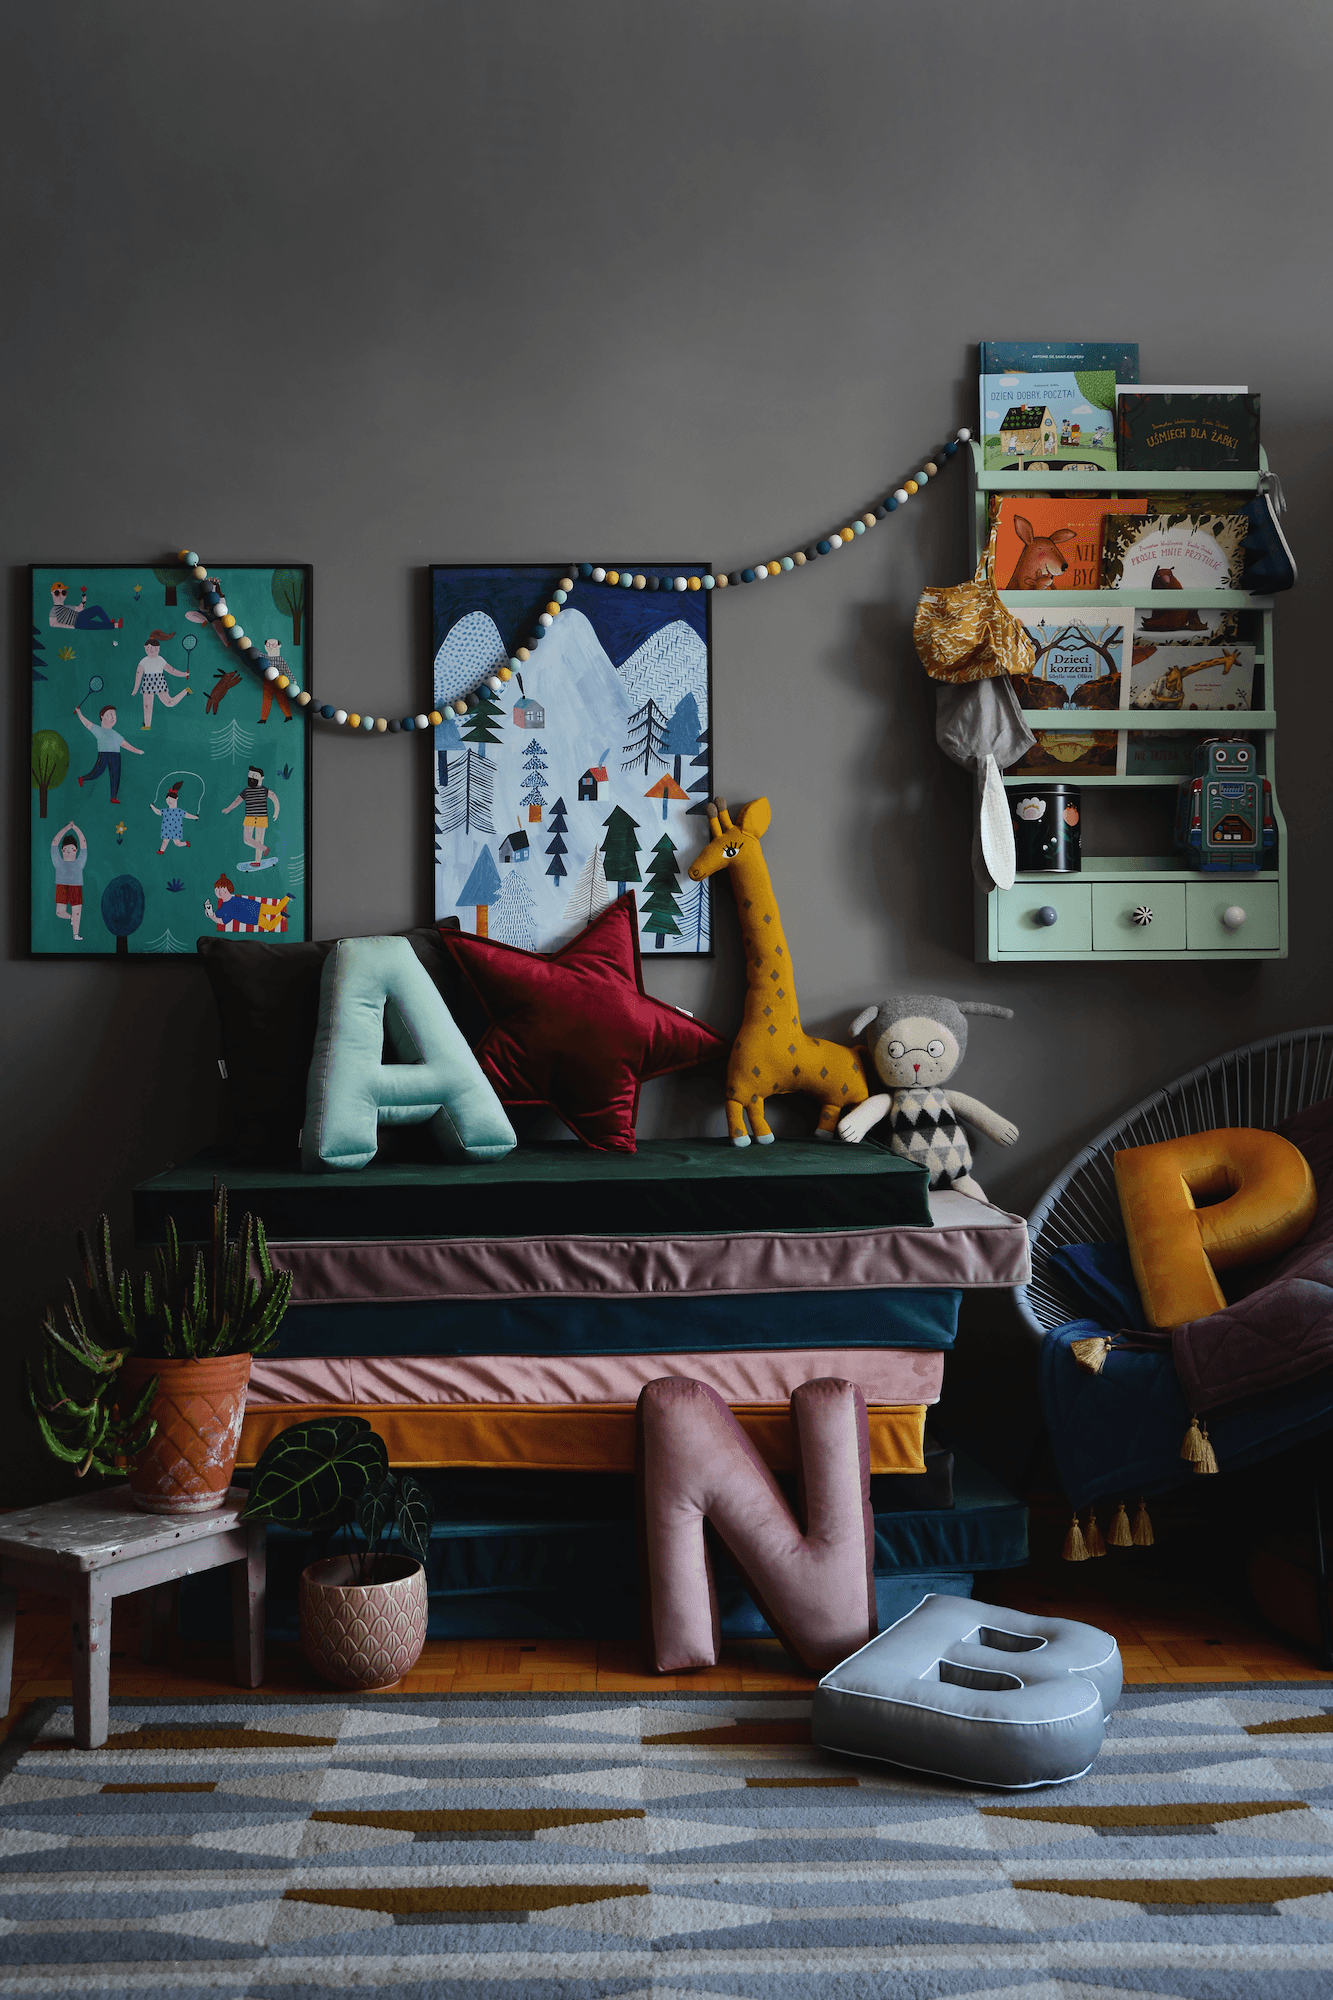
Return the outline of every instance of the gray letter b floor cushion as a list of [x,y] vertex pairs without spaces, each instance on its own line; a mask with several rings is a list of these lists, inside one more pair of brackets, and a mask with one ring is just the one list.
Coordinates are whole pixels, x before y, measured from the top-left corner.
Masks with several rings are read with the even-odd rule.
[[1106,1716],[1121,1697],[1122,1669],[1117,1645],[1107,1633],[1081,1623],[979,1604],[970,1599],[933,1595],[822,1678],[814,1697],[811,1728],[813,1742],[826,1749],[885,1761],[974,1784],[1016,1789],[1067,1781],[1085,1774],[1101,1748]]

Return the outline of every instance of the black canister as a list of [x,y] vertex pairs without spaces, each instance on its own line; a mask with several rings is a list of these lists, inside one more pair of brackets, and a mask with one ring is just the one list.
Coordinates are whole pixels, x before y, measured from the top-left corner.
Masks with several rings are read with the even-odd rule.
[[1081,868],[1080,822],[1081,818],[1081,795],[1079,789],[1062,783],[1010,789],[1011,814],[1014,831],[1017,869],[1021,872],[1078,872]]

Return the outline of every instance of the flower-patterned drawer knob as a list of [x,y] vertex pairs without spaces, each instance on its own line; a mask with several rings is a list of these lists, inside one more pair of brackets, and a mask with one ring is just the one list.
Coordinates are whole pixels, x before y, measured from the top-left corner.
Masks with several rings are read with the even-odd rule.
[[1145,904],[1140,904],[1132,911],[1132,922],[1139,927],[1145,927],[1151,924],[1154,918],[1154,913],[1151,907]]

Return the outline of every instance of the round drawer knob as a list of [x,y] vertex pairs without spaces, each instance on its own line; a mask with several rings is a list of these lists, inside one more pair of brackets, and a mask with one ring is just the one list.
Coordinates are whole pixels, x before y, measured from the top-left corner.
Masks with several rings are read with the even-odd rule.
[[1221,913],[1221,922],[1228,931],[1235,932],[1241,928],[1246,919],[1246,912],[1242,906],[1232,904]]
[[1035,922],[1042,927],[1052,927],[1058,922],[1058,912],[1054,906],[1046,905],[1039,908],[1035,913]]
[[1132,921],[1136,926],[1145,927],[1151,924],[1154,917],[1154,913],[1151,907],[1141,903],[1132,911]]

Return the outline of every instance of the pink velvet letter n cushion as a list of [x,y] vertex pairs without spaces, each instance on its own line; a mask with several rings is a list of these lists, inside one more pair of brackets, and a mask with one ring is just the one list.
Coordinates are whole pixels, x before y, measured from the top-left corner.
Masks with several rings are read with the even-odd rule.
[[870,1461],[866,1404],[854,1383],[826,1378],[801,1384],[790,1397],[798,1481],[806,1529],[803,1535],[778,1486],[730,1410],[713,1389],[697,1381],[667,1377],[645,1385],[638,1399],[636,1449],[641,1579],[645,1647],[658,1672],[715,1665],[721,1648],[717,1600],[704,1531],[705,1517],[722,1540],[766,1619],[796,1658],[812,1673],[821,1674],[875,1637],[874,1532],[869,1493]]

